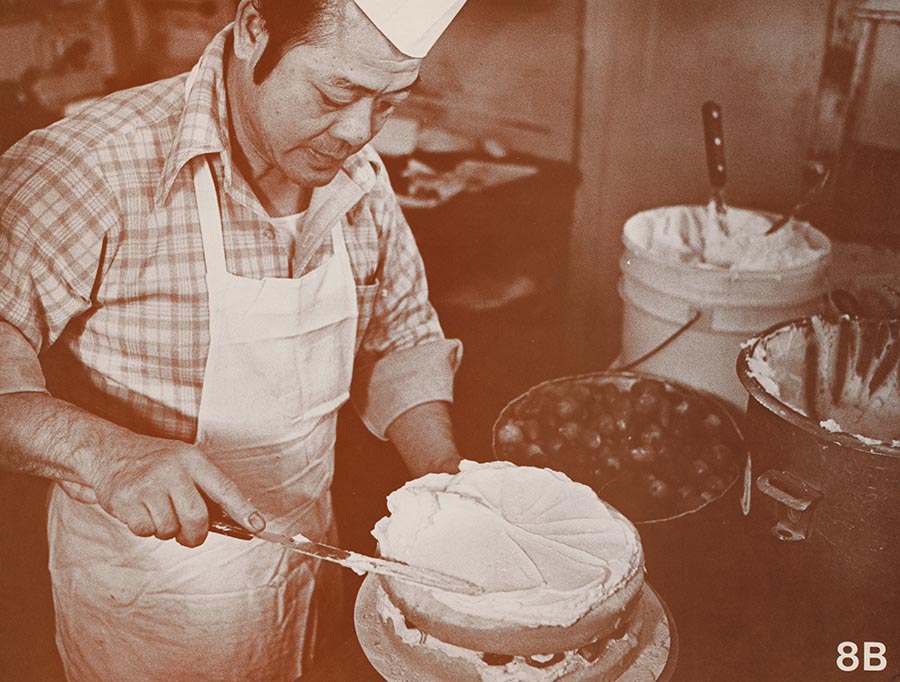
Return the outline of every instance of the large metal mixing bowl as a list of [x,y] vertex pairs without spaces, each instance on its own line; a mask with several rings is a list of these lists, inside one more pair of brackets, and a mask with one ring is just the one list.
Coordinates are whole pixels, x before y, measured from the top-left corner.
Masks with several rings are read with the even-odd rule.
[[[823,413],[812,419],[794,402],[773,394],[771,383],[754,371],[751,360],[767,362],[776,381],[784,368],[804,367],[803,354],[809,354],[809,340],[813,332],[812,317],[773,326],[741,351],[737,364],[738,375],[750,396],[744,431],[752,462],[752,493],[748,521],[754,548],[785,586],[785,593],[796,601],[813,600],[836,619],[847,621],[844,632],[854,633],[852,622],[870,626],[881,618],[887,627],[895,629],[900,602],[900,449],[894,443],[860,439],[860,435],[830,430],[824,425],[829,415]],[[795,395],[811,394],[804,383],[821,372],[785,372],[784,386],[793,381]],[[878,320],[845,320],[843,324],[859,325],[857,333],[874,333]],[[816,357],[838,357],[834,349],[820,348]],[[841,323],[818,319],[819,328]],[[888,405],[888,401],[871,401],[873,406]],[[827,343],[827,336],[816,343]]]

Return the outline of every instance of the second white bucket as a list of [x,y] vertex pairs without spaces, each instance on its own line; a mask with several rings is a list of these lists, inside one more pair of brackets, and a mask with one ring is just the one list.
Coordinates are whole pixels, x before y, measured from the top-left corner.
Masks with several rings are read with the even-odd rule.
[[623,230],[624,253],[620,262],[619,292],[623,302],[622,348],[619,365],[626,365],[648,354],[693,321],[678,337],[634,368],[661,375],[720,396],[741,409],[746,408],[747,394],[737,377],[736,362],[743,342],[776,323],[818,312],[826,289],[825,270],[830,254],[829,238],[806,223],[793,223],[769,238],[762,236],[773,218],[761,213],[729,207],[729,244],[721,240],[714,265],[702,258],[702,235],[709,217],[707,206],[673,206],[642,212],[627,220]]

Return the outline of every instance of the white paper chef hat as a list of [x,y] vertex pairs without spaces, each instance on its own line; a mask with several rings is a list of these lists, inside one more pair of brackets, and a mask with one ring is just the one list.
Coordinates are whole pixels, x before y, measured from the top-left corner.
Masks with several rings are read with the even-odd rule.
[[424,57],[442,34],[463,6],[467,0],[354,0],[356,5],[394,46],[408,56],[418,58]]

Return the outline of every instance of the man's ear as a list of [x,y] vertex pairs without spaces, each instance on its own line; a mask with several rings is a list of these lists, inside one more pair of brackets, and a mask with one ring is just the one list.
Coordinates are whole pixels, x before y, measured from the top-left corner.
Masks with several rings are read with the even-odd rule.
[[238,59],[245,62],[250,69],[254,68],[267,45],[269,36],[263,19],[256,8],[254,0],[241,0],[237,8],[233,32],[234,53]]

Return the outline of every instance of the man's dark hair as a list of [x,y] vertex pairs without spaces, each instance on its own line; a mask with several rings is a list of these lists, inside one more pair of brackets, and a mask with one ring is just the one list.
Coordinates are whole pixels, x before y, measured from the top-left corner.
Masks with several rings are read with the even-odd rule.
[[253,4],[264,21],[268,37],[268,42],[254,70],[254,81],[257,85],[265,80],[288,50],[297,45],[313,42],[323,36],[327,31],[324,19],[337,13],[335,0],[254,0]]

